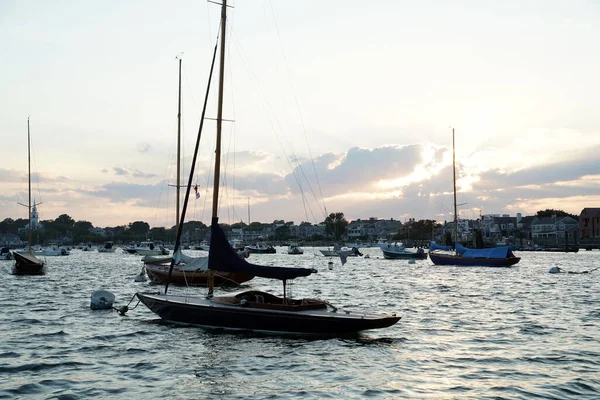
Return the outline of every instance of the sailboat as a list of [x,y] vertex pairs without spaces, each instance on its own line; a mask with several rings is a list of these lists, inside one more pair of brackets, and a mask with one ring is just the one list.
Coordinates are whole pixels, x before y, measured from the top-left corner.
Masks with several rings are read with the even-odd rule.
[[[195,297],[168,294],[168,283],[163,294],[135,293],[141,302],[164,320],[213,328],[267,332],[305,334],[349,334],[368,329],[386,328],[399,322],[400,317],[394,314],[388,315],[357,313],[348,311],[338,312],[338,308],[323,300],[306,298],[302,299],[291,299],[286,292],[287,282],[296,278],[308,276],[317,271],[307,268],[297,268],[270,266],[262,266],[250,263],[238,256],[227,240],[223,231],[218,222],[218,207],[221,149],[221,130],[223,111],[223,88],[227,0],[223,0],[221,12],[219,87],[218,95],[217,128],[210,245],[208,265],[209,275],[209,284],[207,297]],[[223,271],[245,273],[264,278],[281,280],[283,284],[283,296],[279,297],[263,291],[251,290],[229,295],[214,296],[214,271]],[[194,169],[217,50],[216,45],[213,58],[194,156],[181,217],[184,221]],[[180,223],[174,249],[179,249],[182,229]]]
[[509,267],[519,262],[521,257],[516,257],[512,251],[511,246],[505,246],[481,249],[470,249],[463,246],[458,242],[458,218],[456,198],[456,182],[455,159],[455,137],[453,128],[452,132],[453,166],[454,214],[453,228],[454,238],[454,253],[448,253],[447,251],[453,249],[449,246],[441,246],[431,242],[429,250],[429,257],[433,263],[437,265],[466,266],[505,267]]
[[[169,282],[177,285],[194,286],[206,286],[208,283],[208,257],[193,257],[183,254],[179,246],[172,256],[164,257],[147,255],[143,258],[145,271],[150,281],[160,284],[164,284]],[[179,58],[178,112],[177,117],[178,122],[177,135],[177,171],[176,196],[176,230],[178,230],[180,213],[180,208],[181,144],[181,75],[182,59]],[[215,285],[238,285],[252,279],[253,275],[227,272],[218,272],[215,276]],[[175,262],[173,268],[170,272],[171,262]]]
[[20,204],[28,208],[29,221],[28,230],[28,251],[24,253],[13,252],[15,262],[12,269],[12,274],[17,275],[40,275],[44,274],[46,270],[44,262],[36,257],[33,253],[31,243],[32,245],[32,230],[33,230],[31,214],[31,174],[30,139],[30,128],[29,117],[27,121],[28,139],[28,205]]

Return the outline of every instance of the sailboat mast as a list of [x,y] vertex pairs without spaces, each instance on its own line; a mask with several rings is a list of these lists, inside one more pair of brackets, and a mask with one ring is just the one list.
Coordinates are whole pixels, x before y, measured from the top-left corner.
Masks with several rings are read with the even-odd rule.
[[178,122],[177,127],[177,172],[176,195],[176,218],[175,231],[177,231],[178,226],[179,222],[180,210],[180,192],[181,184],[180,186],[181,163],[181,97],[181,78],[182,60],[183,59],[179,58],[179,69],[178,100],[178,111],[177,118]]
[[[222,123],[223,105],[224,70],[226,31],[226,16],[227,2],[226,0],[222,0],[221,21],[221,35],[220,58],[219,81],[218,103],[217,120],[217,133],[216,137],[214,182],[213,187],[213,197],[212,218],[211,225],[217,223],[218,213],[218,203],[220,172],[221,146]],[[208,280],[208,297],[211,297],[214,289],[214,271],[210,270]]]
[[215,165],[213,191],[213,198],[212,217],[217,218],[220,172],[221,144],[222,123],[223,105],[224,70],[226,31],[226,17],[227,1],[223,0],[221,14],[221,35],[220,58],[219,81],[218,103],[217,122],[217,128]]
[[28,242],[29,252],[31,252],[32,234],[32,230],[31,207],[31,170],[30,163],[31,165],[30,158],[30,127],[29,116],[27,121],[28,139],[28,209],[29,221],[28,238]]
[[454,198],[453,196],[454,204],[454,245],[456,249],[456,244],[458,240],[458,221],[457,210],[456,187],[456,181],[455,158],[455,138],[454,127],[452,130],[452,147],[453,153],[452,151],[453,179],[453,186]]

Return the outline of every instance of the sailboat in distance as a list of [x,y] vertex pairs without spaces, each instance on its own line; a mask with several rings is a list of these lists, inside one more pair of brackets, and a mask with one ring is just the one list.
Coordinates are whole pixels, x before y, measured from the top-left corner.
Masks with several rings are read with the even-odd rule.
[[[287,282],[296,278],[308,276],[315,272],[313,269],[254,265],[239,257],[231,246],[218,222],[218,209],[221,149],[221,128],[223,113],[223,87],[227,1],[223,0],[221,9],[220,42],[220,59],[217,125],[211,230],[211,237],[208,263],[209,277],[208,294],[204,297],[195,297],[182,295],[168,295],[168,283],[163,294],[135,293],[141,302],[164,320],[213,328],[283,333],[329,335],[350,334],[369,329],[385,328],[397,323],[401,317],[394,315],[355,313],[347,311],[342,312],[328,302],[317,299],[292,299],[285,290]],[[215,271],[224,271],[246,273],[254,276],[279,280],[283,282],[283,296],[280,297],[260,290],[249,290],[234,294],[219,296],[213,296]],[[213,58],[197,141],[181,217],[184,221],[193,175],[213,69],[217,51],[216,45]],[[174,250],[180,246],[182,227],[180,222]]]
[[453,168],[454,214],[453,229],[454,251],[453,255],[444,251],[452,250],[450,246],[442,246],[438,245],[434,242],[430,243],[429,253],[429,257],[432,262],[437,265],[462,266],[506,267],[509,267],[519,262],[521,258],[514,255],[510,246],[506,246],[480,249],[470,249],[463,246],[458,242],[458,220],[456,194],[456,179],[455,156],[455,137],[453,128],[452,133],[452,164]]
[[33,252],[31,247],[32,241],[32,230],[33,230],[31,214],[31,176],[30,137],[30,128],[29,117],[27,121],[28,155],[28,205],[20,204],[28,208],[29,221],[28,230],[28,251],[24,253],[13,252],[15,262],[12,269],[12,274],[17,275],[43,275],[46,271],[44,262],[36,257]]

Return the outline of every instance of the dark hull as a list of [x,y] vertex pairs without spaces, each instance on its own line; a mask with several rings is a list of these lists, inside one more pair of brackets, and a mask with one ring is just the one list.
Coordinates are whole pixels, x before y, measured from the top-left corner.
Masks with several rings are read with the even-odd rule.
[[15,260],[15,264],[13,265],[12,272],[13,275],[41,275],[45,274],[45,269],[44,262],[38,259],[32,254],[20,254],[16,252],[13,253]]
[[276,249],[274,248],[262,249],[258,249],[254,248],[246,247],[246,251],[247,250],[252,254],[276,254]]
[[[148,278],[153,282],[159,284],[166,284],[168,280],[171,284],[185,286],[208,286],[208,272],[203,272],[191,271],[183,273],[182,271],[174,269],[170,279],[168,277],[169,265],[161,266],[146,264],[145,267]],[[214,282],[215,286],[225,286],[229,285],[234,286],[239,285],[254,278],[252,275],[238,273],[220,272],[216,271],[214,274]]]
[[425,259],[427,258],[427,253],[419,254],[415,252],[397,252],[382,250],[385,259]]
[[137,293],[138,298],[152,311],[167,321],[197,325],[205,327],[266,332],[322,335],[350,334],[370,329],[376,329],[388,327],[396,323],[401,318],[394,315],[388,316],[378,316],[319,310],[315,311],[293,311],[258,309],[241,305],[224,305],[214,301],[201,299],[193,302],[188,302],[179,296],[152,295]]
[[430,252],[429,257],[432,262],[437,265],[464,266],[473,266],[496,267],[509,267],[516,264],[520,261],[520,257],[492,258],[467,258],[450,254],[442,254]]

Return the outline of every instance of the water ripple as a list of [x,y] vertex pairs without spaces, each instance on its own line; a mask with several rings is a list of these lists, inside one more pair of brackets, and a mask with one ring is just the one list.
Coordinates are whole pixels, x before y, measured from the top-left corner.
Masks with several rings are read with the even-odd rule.
[[[517,268],[503,269],[438,267],[425,260],[411,265],[401,260],[383,260],[378,249],[364,249],[371,259],[351,258],[342,268],[336,259],[334,270],[327,269],[328,258],[313,256],[319,250],[307,248],[304,256],[294,256],[294,265],[319,269],[319,273],[300,280],[290,288],[296,297],[320,297],[353,311],[375,309],[399,313],[402,321],[388,329],[344,337],[283,337],[245,332],[210,331],[165,323],[141,305],[123,317],[114,311],[101,312],[89,310],[90,292],[104,287],[117,295],[116,304],[128,304],[136,290],[158,290],[160,286],[133,282],[141,267],[139,257],[122,254],[107,254],[73,251],[71,256],[48,258],[49,272],[45,277],[13,277],[7,268],[0,302],[3,312],[0,318],[0,399],[26,398],[65,399],[109,398],[178,399],[394,399],[398,398],[473,399],[600,399],[600,283],[596,275],[548,275],[548,265],[559,265],[568,270],[587,270],[597,263],[598,251],[573,254],[549,253],[524,253]],[[256,277],[245,288],[261,288],[279,295],[280,284]],[[288,254],[256,255],[255,262],[286,265]],[[172,292],[198,294],[205,289],[174,287]],[[17,301],[26,290],[32,296],[23,302]],[[44,305],[34,299],[44,298]]]

